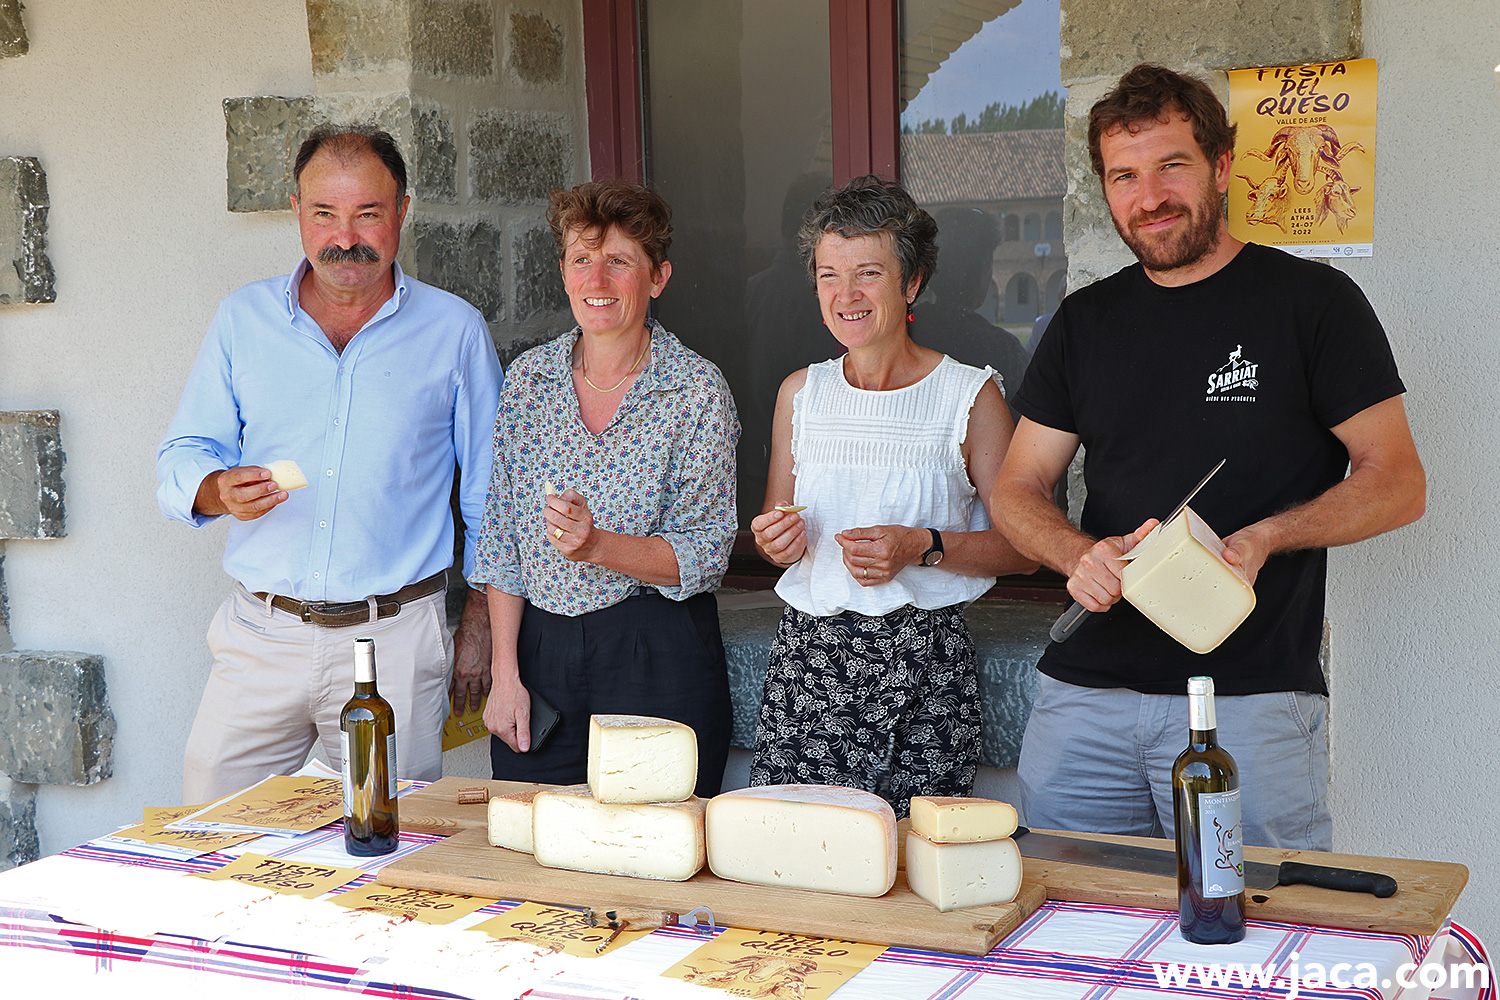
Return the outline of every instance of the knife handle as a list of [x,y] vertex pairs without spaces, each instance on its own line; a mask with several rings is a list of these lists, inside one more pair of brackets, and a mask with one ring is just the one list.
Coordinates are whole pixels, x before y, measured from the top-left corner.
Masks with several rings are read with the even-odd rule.
[[1082,622],[1091,612],[1075,601],[1070,606],[1057,620],[1048,632],[1052,641],[1061,643],[1067,640],[1076,630]]
[[1279,865],[1278,885],[1308,884],[1312,886],[1347,891],[1369,893],[1379,898],[1391,897],[1397,890],[1397,882],[1387,875],[1352,869],[1304,864],[1287,860]]

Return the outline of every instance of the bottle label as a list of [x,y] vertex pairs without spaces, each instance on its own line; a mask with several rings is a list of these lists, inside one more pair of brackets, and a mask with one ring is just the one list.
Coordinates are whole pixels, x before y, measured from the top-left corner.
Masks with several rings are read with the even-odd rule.
[[388,780],[388,795],[393,801],[397,794],[397,762],[396,739],[394,733],[387,736]]
[[1198,801],[1201,822],[1200,826],[1203,894],[1204,898],[1220,898],[1238,895],[1244,891],[1241,813],[1238,788],[1229,791],[1199,794]]
[[343,814],[346,819],[353,816],[353,780],[350,757],[350,748],[349,733],[342,730],[340,735],[341,751],[341,764],[343,791]]

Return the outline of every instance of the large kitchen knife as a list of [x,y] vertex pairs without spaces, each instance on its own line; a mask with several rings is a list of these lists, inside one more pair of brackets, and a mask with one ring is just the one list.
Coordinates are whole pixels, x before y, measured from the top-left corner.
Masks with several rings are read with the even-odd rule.
[[[1091,612],[1075,600],[1057,620],[1049,631],[1049,637],[1055,642],[1065,642]],[[1221,458],[1218,462],[1172,511],[1160,521],[1152,533],[1158,532],[1186,508],[1188,504],[1226,463],[1227,458]]]
[[[1175,878],[1177,874],[1176,851],[1034,832],[1019,826],[1013,836],[1025,857],[1150,874]],[[1369,893],[1382,899],[1397,892],[1397,884],[1391,876],[1371,872],[1286,861],[1279,864],[1245,861],[1244,881],[1247,889],[1265,890],[1280,886],[1301,884],[1338,890]]]

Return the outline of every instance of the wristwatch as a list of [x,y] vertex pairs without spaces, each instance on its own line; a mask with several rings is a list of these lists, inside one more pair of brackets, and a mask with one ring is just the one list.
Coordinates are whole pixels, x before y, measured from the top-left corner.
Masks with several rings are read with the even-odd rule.
[[934,567],[940,564],[944,557],[944,548],[940,533],[936,529],[928,528],[931,534],[932,544],[923,554],[920,560],[920,565],[926,567]]

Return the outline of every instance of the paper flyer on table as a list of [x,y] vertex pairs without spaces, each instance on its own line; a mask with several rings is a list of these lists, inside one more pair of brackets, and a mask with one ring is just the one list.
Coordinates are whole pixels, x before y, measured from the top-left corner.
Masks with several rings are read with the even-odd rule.
[[271,776],[244,790],[224,798],[188,816],[167,824],[167,830],[207,830],[281,834],[305,833],[325,826],[342,818],[342,781],[336,777],[290,776]]
[[882,954],[887,946],[768,931],[748,930],[730,927],[662,973],[663,977],[721,990],[733,996],[757,998],[791,996],[812,1000],[827,997]]

